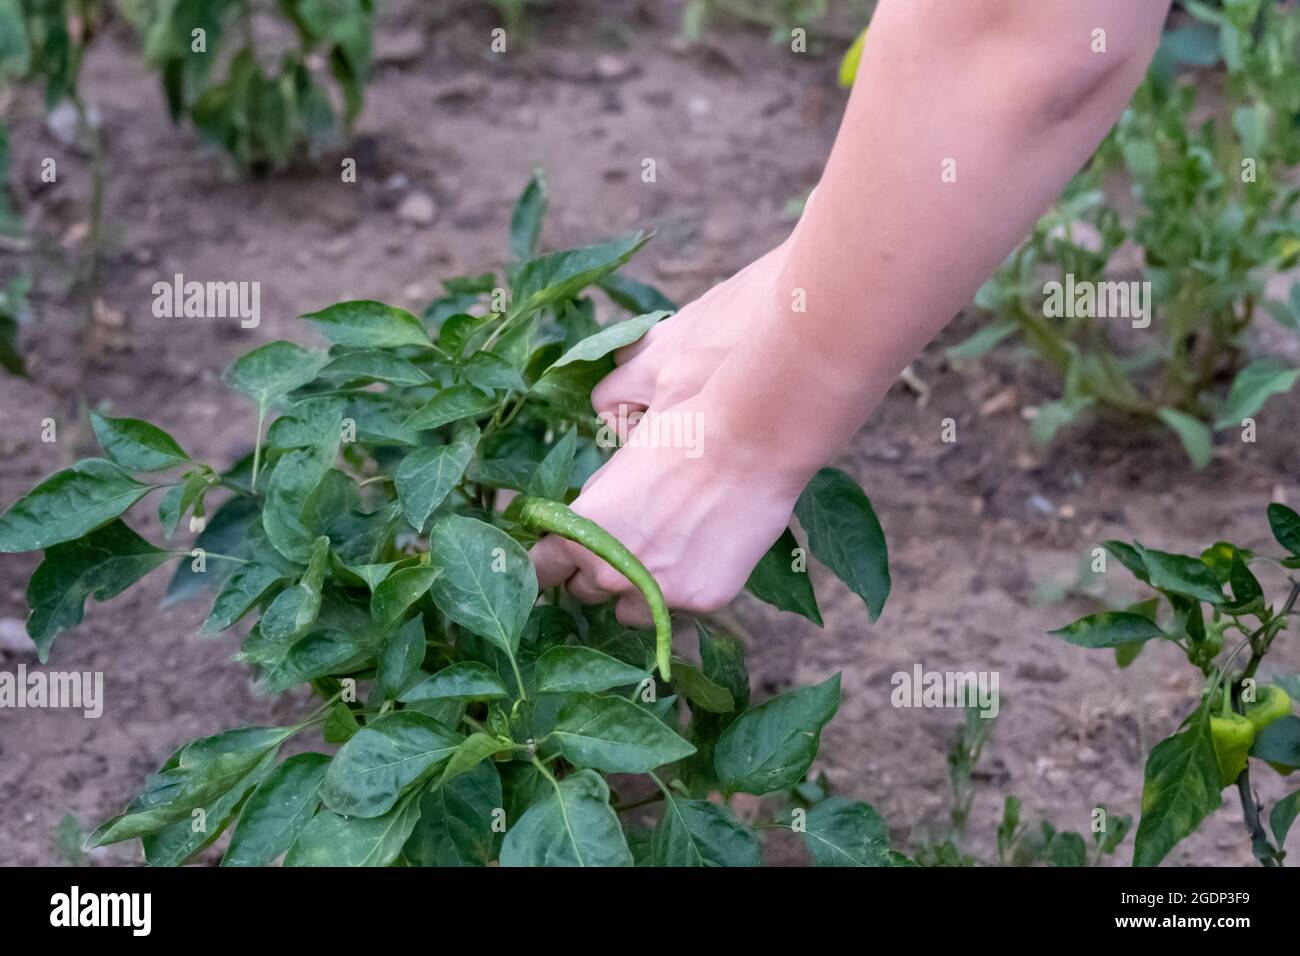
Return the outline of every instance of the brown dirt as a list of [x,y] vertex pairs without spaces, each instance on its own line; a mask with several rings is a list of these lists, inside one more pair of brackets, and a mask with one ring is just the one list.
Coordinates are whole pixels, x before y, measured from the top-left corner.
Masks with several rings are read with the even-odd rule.
[[[110,165],[106,211],[112,240],[101,298],[122,324],[100,324],[88,364],[79,358],[78,305],[66,292],[66,271],[48,249],[26,263],[38,271],[37,320],[28,337],[34,382],[0,377],[0,499],[4,504],[79,454],[77,390],[116,413],[145,417],[184,437],[209,460],[227,461],[251,441],[249,409],[219,384],[219,371],[234,356],[267,339],[310,337],[294,315],[345,297],[372,297],[418,307],[436,290],[435,280],[501,262],[511,202],[534,164],[548,171],[553,203],[544,241],[555,249],[640,227],[659,233],[629,270],[684,302],[777,243],[792,225],[783,209],[815,182],[845,98],[834,85],[835,57],[797,56],[754,33],[727,32],[690,51],[677,44],[678,5],[576,2],[540,20],[532,44],[495,59],[482,52],[492,21],[475,7],[443,21],[422,51],[401,51],[403,32],[425,27],[418,3],[392,3],[381,32],[381,64],[353,147],[361,181],[340,184],[336,156],[312,171],[240,183],[185,130],[169,126],[155,79],[140,65],[124,27],[108,32],[87,62],[86,90],[104,117]],[[825,630],[743,600],[735,612],[748,631],[750,666],[761,694],[843,672],[844,701],[818,759],[837,791],[872,801],[899,839],[941,827],[947,811],[946,750],[960,712],[891,708],[890,675],[920,662],[929,670],[998,670],[1003,714],[982,763],[970,845],[988,855],[1003,793],[1021,796],[1027,816],[1086,832],[1094,805],[1136,814],[1145,749],[1176,726],[1198,690],[1173,648],[1153,648],[1122,673],[1107,654],[1071,648],[1044,633],[1093,607],[1088,601],[1044,604],[1043,595],[1074,580],[1081,555],[1103,538],[1136,536],[1148,545],[1190,551],[1222,537],[1265,545],[1264,505],[1276,494],[1295,499],[1296,440],[1285,433],[1300,411],[1300,396],[1273,403],[1260,417],[1258,445],[1223,444],[1212,466],[1195,474],[1169,436],[1128,425],[1073,432],[1047,452],[1032,447],[1016,408],[1053,398],[1052,383],[1005,353],[977,367],[950,368],[941,351],[975,327],[963,318],[914,367],[933,388],[926,403],[900,384],[840,463],[866,485],[888,533],[895,586],[883,618],[869,627],[858,600],[820,573]],[[158,610],[165,572],[103,607],[90,604],[85,625],[57,642],[51,668],[105,672],[107,708],[98,721],[60,710],[0,712],[0,864],[55,864],[52,834],[65,813],[90,826],[118,810],[177,743],[230,726],[280,719],[301,711],[301,698],[256,698],[244,669],[228,660],[234,640],[196,641],[200,605]],[[22,97],[13,129],[13,165],[31,233],[64,238],[84,217],[88,164],[45,131],[35,96]],[[179,272],[191,278],[261,280],[263,325],[253,332],[227,321],[153,319],[150,286]],[[1170,857],[1175,864],[1249,863],[1238,811],[1228,806]],[[32,555],[0,558],[0,619],[21,620]],[[438,218],[427,230],[399,224],[395,206],[411,190],[433,196]],[[58,159],[60,184],[37,189],[33,172],[46,155]],[[1010,387],[1016,398],[1003,412],[981,413],[983,403]],[[1286,791],[1272,775],[1259,786],[1267,804]],[[40,421],[57,419],[60,441],[43,445]],[[133,849],[97,852],[102,863],[135,860]],[[0,654],[7,670],[36,657],[12,649]],[[658,182],[641,183],[642,158],[657,159]],[[1128,594],[1123,571],[1105,577],[1108,593]],[[956,419],[958,442],[940,442],[941,420]],[[1294,641],[1279,663],[1300,669]],[[18,258],[0,252],[0,269],[18,268]]]

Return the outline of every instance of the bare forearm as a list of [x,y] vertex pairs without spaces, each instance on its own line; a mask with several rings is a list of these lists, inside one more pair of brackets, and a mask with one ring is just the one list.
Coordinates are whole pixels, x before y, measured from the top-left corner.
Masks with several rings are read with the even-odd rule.
[[[1168,0],[884,0],[872,24],[858,78],[828,165],[790,247],[786,264],[772,291],[781,306],[722,366],[707,387],[727,414],[727,430],[756,440],[778,438],[796,466],[808,471],[836,452],[869,415],[905,365],[972,296],[1091,154],[1132,95],[1158,40]],[[1096,29],[1106,30],[1106,53],[1093,50]]]

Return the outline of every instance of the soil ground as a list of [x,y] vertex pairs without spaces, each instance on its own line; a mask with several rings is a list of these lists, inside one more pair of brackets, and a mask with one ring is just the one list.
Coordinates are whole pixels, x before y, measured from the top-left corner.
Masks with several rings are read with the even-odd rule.
[[[436,291],[436,280],[502,262],[511,203],[535,164],[547,170],[553,202],[543,241],[554,249],[641,227],[658,234],[627,270],[684,303],[782,240],[792,225],[787,205],[814,185],[846,97],[834,84],[836,55],[795,55],[761,34],[732,28],[689,48],[679,41],[680,5],[582,0],[534,19],[532,39],[501,58],[485,53],[491,13],[463,4],[434,19],[420,3],[385,4],[377,69],[354,145],[360,181],[340,184],[337,155],[317,168],[241,183],[186,130],[169,124],[156,78],[141,65],[124,25],[108,31],[87,61],[85,87],[102,117],[108,148],[107,219],[110,235],[100,313],[88,355],[82,353],[79,309],[56,257],[85,227],[88,163],[47,131],[35,95],[20,98],[12,131],[14,178],[30,234],[53,238],[53,246],[25,259],[0,252],[0,271],[36,270],[35,322],[26,338],[33,380],[0,377],[0,502],[6,503],[86,449],[75,394],[117,414],[144,417],[183,437],[208,460],[227,461],[249,445],[253,423],[248,407],[219,383],[220,370],[236,355],[269,338],[312,338],[296,315],[344,298],[376,298],[418,308]],[[942,351],[978,326],[963,316],[913,366],[929,397],[899,385],[840,462],[866,486],[888,534],[894,585],[884,616],[869,627],[860,601],[819,572],[825,629],[743,599],[735,610],[747,633],[749,662],[761,695],[843,672],[843,708],[825,733],[819,763],[837,792],[870,800],[889,822],[898,846],[942,829],[948,810],[946,752],[961,711],[892,708],[890,675],[898,671],[997,671],[1002,717],[979,765],[969,848],[989,856],[1004,793],[1021,797],[1026,818],[1086,832],[1093,806],[1137,815],[1144,752],[1181,721],[1199,687],[1173,648],[1152,648],[1122,673],[1107,653],[1075,649],[1045,634],[1097,605],[1076,597],[1053,603],[1078,578],[1080,558],[1105,537],[1137,537],[1149,546],[1194,551],[1224,536],[1249,547],[1266,545],[1266,502],[1299,496],[1295,431],[1300,395],[1272,403],[1260,417],[1257,444],[1223,443],[1209,469],[1195,473],[1169,435],[1126,424],[1075,430],[1046,451],[1032,445],[1017,409],[1056,397],[1053,382],[1006,349],[979,365],[953,367]],[[106,712],[95,721],[61,710],[0,712],[0,865],[60,863],[53,833],[67,813],[89,827],[116,812],[178,743],[237,724],[281,720],[302,711],[303,700],[254,696],[245,669],[229,660],[235,641],[194,638],[205,609],[195,603],[158,610],[165,572],[105,606],[89,605],[85,625],[57,642],[50,668],[105,672]],[[178,272],[189,278],[261,280],[263,323],[254,331],[228,321],[153,318],[151,285]],[[35,556],[4,556],[0,564],[0,665],[36,664],[21,638],[25,587]],[[1249,863],[1238,809],[1228,805],[1169,858],[1173,864]],[[435,220],[424,228],[401,222],[396,209],[411,192],[434,199]],[[36,171],[46,155],[58,160],[59,184],[39,187]],[[1132,591],[1119,570],[1099,580],[1117,600]],[[135,849],[98,850],[95,863],[135,861]],[[1266,804],[1287,791],[1273,775],[1259,782]],[[41,420],[58,421],[59,442],[41,442]],[[1300,649],[1292,641],[1279,665],[1300,670]],[[942,419],[956,420],[958,442],[940,441]],[[798,863],[797,849],[778,842],[773,858]],[[656,183],[641,182],[643,158],[656,159]]]

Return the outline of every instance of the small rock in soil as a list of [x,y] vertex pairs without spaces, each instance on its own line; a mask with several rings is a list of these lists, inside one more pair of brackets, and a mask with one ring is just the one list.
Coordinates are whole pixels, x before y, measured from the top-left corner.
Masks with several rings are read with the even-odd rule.
[[380,34],[375,43],[374,59],[377,64],[390,65],[403,65],[418,59],[424,51],[426,39],[417,31],[401,31],[393,34]]
[[435,220],[437,212],[437,207],[432,197],[425,193],[418,192],[407,195],[398,207],[397,214],[400,221],[420,227],[431,225]]

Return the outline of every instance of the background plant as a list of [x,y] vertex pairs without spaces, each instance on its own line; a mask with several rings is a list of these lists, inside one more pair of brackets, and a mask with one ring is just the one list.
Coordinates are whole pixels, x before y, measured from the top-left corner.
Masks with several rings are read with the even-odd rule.
[[997,718],[981,716],[979,709],[967,707],[963,721],[955,733],[947,755],[948,774],[952,800],[947,828],[940,839],[922,832],[912,837],[916,845],[912,858],[919,866],[1031,866],[1041,863],[1059,867],[1080,867],[1097,864],[1117,851],[1132,827],[1130,816],[1113,819],[1101,808],[1089,841],[1076,831],[1058,830],[1048,819],[1040,819],[1036,828],[1023,820],[1021,800],[1013,795],[1005,796],[1002,815],[996,830],[996,857],[982,860],[966,849],[966,837],[977,788],[977,768],[985,746],[995,733]]
[[[792,29],[799,27],[809,31],[816,24],[818,38],[852,38],[874,9],[876,0],[690,0],[683,11],[682,30],[689,40],[699,40],[713,24],[728,18],[769,30],[773,43],[790,43]],[[848,24],[843,33],[834,32],[834,26],[827,27],[827,20]]]
[[[1198,20],[1168,33],[1145,83],[1093,161],[975,300],[997,320],[949,354],[963,359],[977,356],[1013,335],[1063,378],[1062,399],[1036,409],[1033,433],[1042,442],[1087,413],[1100,410],[1158,420],[1175,432],[1195,464],[1209,460],[1213,429],[1240,428],[1270,397],[1292,389],[1300,373],[1270,358],[1250,359],[1249,329],[1262,313],[1292,330],[1300,329],[1300,283],[1287,296],[1271,297],[1265,286],[1270,274],[1294,267],[1300,254],[1300,232],[1294,212],[1300,192],[1291,182],[1291,171],[1300,161],[1300,8],[1254,0],[1226,0],[1219,8],[1189,2],[1186,7]],[[1125,332],[1123,319],[1046,318],[1042,306],[1045,281],[1064,282],[1068,274],[1081,284],[1115,279],[1151,282],[1155,312],[1149,330]],[[1200,81],[1177,73],[1178,65],[1209,66],[1221,59],[1225,68],[1225,105],[1201,122]],[[1107,183],[1118,172],[1129,185],[1126,199],[1107,195]],[[1136,248],[1142,251],[1136,273],[1125,272],[1119,263]]]
[[[84,291],[86,328],[90,327],[100,282],[104,243],[104,207],[105,155],[100,127],[82,93],[79,83],[85,55],[108,13],[101,0],[0,0],[0,87],[14,78],[41,84],[47,114],[67,106],[76,114],[75,140],[89,152],[91,167],[91,191],[86,238],[82,245],[78,279]],[[0,365],[17,375],[24,372],[17,355],[17,330],[29,286],[28,280],[21,278],[11,281],[0,296]],[[20,227],[8,193],[8,132],[0,128],[0,232],[14,234]]]
[[[313,155],[340,142],[362,109],[365,84],[370,74],[374,0],[286,0],[265,6],[246,0],[157,0],[134,11],[134,19],[143,31],[146,60],[158,71],[173,121],[187,117],[206,139],[223,147],[242,169],[283,168],[302,153]],[[266,26],[272,42],[260,50],[255,23]],[[323,60],[335,92],[312,65],[317,59]]]
[[[1118,666],[1127,667],[1152,640],[1172,644],[1206,679],[1202,703],[1182,722],[1178,731],[1155,746],[1146,761],[1140,823],[1135,836],[1134,865],[1156,865],[1221,804],[1221,790],[1235,785],[1255,857],[1266,866],[1282,865],[1284,840],[1300,808],[1300,789],[1274,804],[1265,828],[1260,804],[1251,787],[1248,756],[1267,763],[1284,776],[1300,766],[1300,718],[1290,714],[1292,697],[1300,695],[1300,682],[1279,675],[1269,687],[1258,686],[1256,674],[1275,643],[1291,622],[1300,593],[1300,583],[1291,572],[1300,568],[1300,514],[1277,502],[1267,509],[1273,536],[1286,553],[1281,558],[1261,554],[1219,541],[1197,556],[1169,553],[1119,541],[1103,542],[1106,553],[1157,593],[1125,610],[1092,614],[1052,633],[1079,647],[1113,649]],[[1279,606],[1268,601],[1252,566],[1270,565],[1286,573],[1289,590]]]
[[[757,836],[727,806],[734,793],[785,795],[792,808],[762,825],[798,830],[818,864],[894,864],[885,824],[869,805],[840,796],[809,802],[804,779],[840,698],[839,676],[754,703],[740,641],[705,619],[691,622],[699,659],[673,654],[670,683],[654,673],[655,634],[620,626],[610,606],[580,607],[556,592],[540,603],[526,546],[535,536],[519,519],[521,497],[568,501],[601,460],[589,391],[613,366],[613,351],[640,338],[666,311],[641,312],[664,297],[616,272],[647,240],[640,232],[581,249],[536,255],[547,189],[535,176],[515,207],[507,272],[450,279],[423,319],[378,302],[346,302],[304,317],[333,343],[323,352],[279,340],[254,349],[227,368],[224,381],[252,402],[253,451],[224,471],[192,457],[177,440],[146,421],[93,416],[103,454],[48,477],[0,516],[0,552],[45,550],[28,588],[28,631],[45,661],[56,638],[81,622],[85,598],[110,599],[164,564],[180,562],[168,589],[169,601],[217,592],[200,635],[213,636],[254,618],[238,652],[268,694],[308,686],[320,702],[289,727],[241,727],[188,743],[175,751],[123,813],[97,827],[88,842],[97,846],[138,838],[153,865],[180,865],[233,826],[225,865],[285,864],[754,865],[761,861]],[[826,468],[808,485],[796,508],[811,550],[878,615],[890,590],[885,540],[868,498],[848,475]],[[801,546],[788,530],[755,570],[749,590],[770,603],[821,622]],[[188,514],[194,545],[168,548],[147,542],[121,517],[154,490],[164,535],[170,539]],[[634,317],[601,327],[587,290],[597,287]],[[289,738],[316,732],[339,751],[277,757]]]

